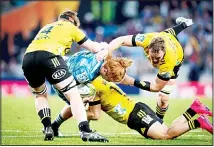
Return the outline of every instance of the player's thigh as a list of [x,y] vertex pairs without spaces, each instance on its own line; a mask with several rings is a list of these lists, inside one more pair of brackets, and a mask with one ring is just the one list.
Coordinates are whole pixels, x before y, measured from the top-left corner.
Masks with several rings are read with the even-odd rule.
[[37,53],[35,52],[31,53],[28,53],[24,56],[22,66],[23,72],[26,79],[28,83],[31,88],[31,91],[35,94],[45,94],[47,92],[47,88],[45,84],[45,77],[42,71],[41,70],[40,66],[38,66],[36,59],[36,57],[35,59]]
[[150,138],[151,137],[147,135],[149,129],[155,122],[159,122],[161,125],[163,122],[163,121],[157,117],[155,113],[150,107],[143,103],[139,102],[135,104],[135,106],[129,117],[128,122],[128,127],[137,131],[143,136],[146,138]]
[[156,122],[152,124],[148,130],[147,135],[149,137],[153,139],[167,139],[169,138],[167,134],[167,130],[160,122],[156,121]]
[[66,64],[64,60],[61,56],[52,54],[53,53],[47,53],[46,55],[47,60],[46,61],[42,61],[43,65],[43,67],[42,67],[45,73],[45,76],[49,83],[56,86],[57,89],[61,89],[65,87],[70,84],[72,86],[76,86],[76,82],[73,77],[71,73],[70,73]]

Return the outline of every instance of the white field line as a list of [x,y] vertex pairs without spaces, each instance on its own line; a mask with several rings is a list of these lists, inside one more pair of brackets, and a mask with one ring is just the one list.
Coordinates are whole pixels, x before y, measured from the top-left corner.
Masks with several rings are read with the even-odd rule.
[[[42,129],[41,131],[37,130],[0,130],[2,132],[20,132],[18,133],[27,132],[42,132]],[[124,135],[125,134],[129,135],[134,134],[140,134],[136,132],[120,132],[122,133],[117,132],[113,133],[112,131],[112,133],[104,132],[98,132],[102,134],[108,134],[106,135],[111,134],[120,134]],[[201,129],[197,129],[196,130],[192,130],[189,132],[202,132]],[[70,133],[73,134],[78,134],[76,133]]]
[[[100,134],[108,136],[124,135],[136,135],[138,134],[139,136],[139,133],[135,132],[124,132],[120,133],[114,132],[116,133],[99,132]],[[8,136],[2,135],[2,138],[35,138],[44,137],[44,135],[27,136],[25,135],[12,136]],[[42,132],[40,131],[29,131],[13,130],[2,130],[2,132]],[[71,136],[69,137],[75,136],[79,136],[79,134],[77,133],[70,133],[68,134],[64,134],[65,138],[67,135],[68,137]],[[197,134],[199,135],[185,135],[186,137],[199,136],[204,137],[202,136],[206,136],[208,135],[203,135]],[[196,130],[193,131],[196,132]],[[199,132],[198,130],[197,132]]]

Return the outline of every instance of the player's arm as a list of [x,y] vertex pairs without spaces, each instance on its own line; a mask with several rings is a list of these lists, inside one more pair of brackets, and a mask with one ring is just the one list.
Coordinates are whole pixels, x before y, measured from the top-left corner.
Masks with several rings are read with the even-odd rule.
[[110,52],[122,46],[133,46],[132,42],[133,36],[134,35],[128,35],[126,36],[121,36],[113,40],[109,43],[109,50]]
[[148,91],[154,92],[158,92],[162,90],[164,86],[168,83],[168,80],[163,80],[158,77],[157,76],[154,82],[144,81],[140,81],[134,80],[134,84],[133,84],[134,86],[142,89]]
[[89,102],[89,107],[87,112],[87,116],[88,120],[98,120],[100,118],[101,112],[101,105],[100,100],[96,100],[92,102]]
[[130,47],[135,46],[140,46],[144,48],[146,48],[147,47],[149,42],[150,42],[148,36],[147,38],[147,34],[135,34],[137,35],[132,35],[122,36],[117,38],[113,40],[109,43],[109,51],[111,52],[116,49],[120,47],[121,46],[126,46]]
[[86,40],[88,41],[86,41],[82,44],[80,46],[87,49],[92,52],[98,52],[102,50],[102,49],[106,49],[108,46],[108,44],[104,42],[98,43],[99,42],[95,42],[89,39]]
[[73,36],[74,41],[78,43],[81,47],[85,48],[92,52],[97,52],[101,50],[103,48],[107,48],[108,46],[108,44],[104,42],[98,43],[99,42],[95,42],[91,40],[88,38],[87,37],[83,31],[76,27],[74,27],[74,29],[73,33],[74,37]]
[[163,88],[168,82],[170,78],[168,77],[169,78],[165,77],[168,75],[161,75],[161,76],[159,75],[157,76],[154,82],[144,81],[139,81],[135,79],[134,78],[127,75],[126,75],[124,79],[121,83],[122,84],[133,86],[137,87],[144,90],[154,92],[158,92],[162,90]]

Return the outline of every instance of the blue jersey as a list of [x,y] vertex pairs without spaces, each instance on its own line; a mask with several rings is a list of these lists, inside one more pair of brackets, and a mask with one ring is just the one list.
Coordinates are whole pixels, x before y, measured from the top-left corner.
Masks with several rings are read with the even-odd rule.
[[78,52],[73,55],[66,60],[66,63],[69,69],[69,72],[71,72],[77,82],[81,83],[85,83],[93,80],[100,75],[100,69],[104,61],[98,61],[96,58],[95,54],[91,52],[87,51],[82,51]]

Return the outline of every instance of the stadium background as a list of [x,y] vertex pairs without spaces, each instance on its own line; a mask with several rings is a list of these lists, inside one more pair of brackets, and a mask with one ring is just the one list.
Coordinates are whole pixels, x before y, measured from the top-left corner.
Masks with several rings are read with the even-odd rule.
[[[5,95],[16,94],[25,96],[30,94],[23,76],[21,68],[22,58],[26,48],[41,27],[47,23],[55,21],[59,13],[68,8],[78,12],[81,23],[81,27],[90,39],[95,40],[99,42],[104,41],[109,42],[114,38],[122,35],[160,31],[175,25],[175,19],[180,16],[192,18],[195,23],[193,26],[185,30],[177,36],[184,49],[185,55],[185,60],[183,65],[179,74],[178,83],[171,97],[179,97],[179,98],[200,96],[205,97],[212,97],[212,60],[213,56],[212,43],[212,26],[213,22],[212,17],[213,13],[212,6],[212,1],[180,1],[176,0],[168,1],[121,1],[103,1],[99,0],[93,1],[88,0],[80,1],[64,1],[54,2],[48,1],[44,2],[40,1],[8,0],[2,2],[2,11],[1,48],[1,57],[2,85],[2,92],[3,98]],[[153,80],[157,72],[149,63],[143,53],[142,49],[122,47],[116,53],[117,56],[123,56],[128,57],[134,60],[134,64],[127,72],[136,78],[141,79]],[[128,94],[141,94],[148,97],[157,95],[156,94],[145,92],[136,88],[120,85]],[[70,54],[76,52],[81,49],[75,43],[71,49]],[[54,91],[48,90],[52,93]]]
[[[202,101],[212,109],[212,87],[213,37],[212,39],[213,31],[213,1],[206,0],[188,1],[172,0],[166,1],[149,0],[127,1],[123,0],[111,1],[94,0],[68,1],[35,1],[13,0],[2,0],[1,5],[1,82],[2,106],[1,105],[2,114],[1,123],[2,145],[9,145],[89,145],[83,143],[79,138],[74,136],[62,139],[64,140],[57,139],[53,142],[44,142],[40,129],[42,126],[35,112],[33,95],[30,92],[27,84],[24,79],[21,67],[22,59],[26,48],[31,41],[42,26],[48,23],[55,21],[59,13],[67,8],[78,12],[81,23],[81,28],[87,35],[91,39],[99,42],[104,41],[109,42],[116,37],[129,34],[144,33],[163,30],[174,25],[177,17],[182,16],[193,19],[194,25],[180,33],[178,37],[184,49],[185,55],[185,61],[180,71],[177,84],[174,91],[171,96],[169,109],[164,120],[168,125],[187,108],[192,103],[192,98],[199,97],[203,98]],[[104,114],[98,122],[91,122],[92,127],[107,136],[112,141],[108,144],[119,145],[212,145],[212,136],[205,131],[197,130],[184,135],[178,139],[170,141],[164,141],[142,140],[142,137],[125,126],[119,124]],[[129,74],[139,79],[154,80],[157,72],[149,63],[140,48],[131,48],[121,47],[116,53],[117,56],[121,56],[129,57],[134,60],[134,64],[128,71]],[[158,94],[146,92],[132,87],[118,85],[129,94],[134,94],[136,99],[146,103],[154,109],[156,105],[155,99],[151,99]],[[53,116],[52,121],[64,104],[61,100],[59,100],[49,86],[49,93],[53,95],[49,99]],[[68,134],[78,132],[75,121],[68,121],[61,128],[62,132]],[[71,48],[70,55],[81,50],[75,43]],[[99,143],[94,145],[100,145]]]

